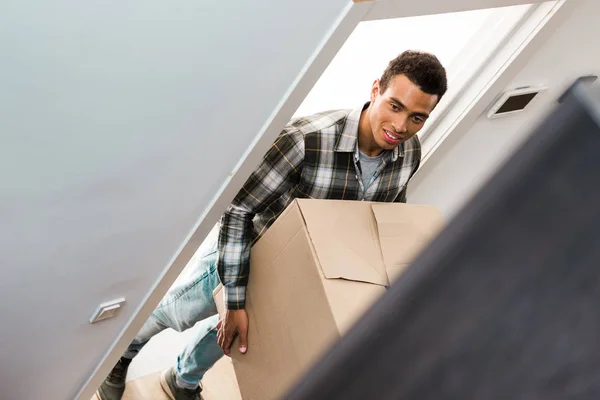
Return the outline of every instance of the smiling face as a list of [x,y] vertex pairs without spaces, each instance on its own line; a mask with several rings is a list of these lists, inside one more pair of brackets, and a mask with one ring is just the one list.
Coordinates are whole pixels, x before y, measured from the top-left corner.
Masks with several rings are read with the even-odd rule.
[[426,93],[422,90],[405,75],[397,75],[391,78],[384,92],[380,94],[380,80],[375,80],[371,92],[371,101],[368,114],[368,125],[371,135],[366,138],[369,143],[365,143],[369,150],[376,153],[382,150],[391,150],[418,133],[421,129],[438,102],[438,96]]

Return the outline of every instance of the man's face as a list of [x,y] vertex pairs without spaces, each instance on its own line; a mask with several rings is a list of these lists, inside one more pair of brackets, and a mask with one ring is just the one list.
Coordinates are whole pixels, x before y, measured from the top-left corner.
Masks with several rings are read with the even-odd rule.
[[419,132],[438,102],[438,96],[425,93],[409,79],[404,75],[396,75],[391,79],[385,92],[380,93],[379,80],[374,82],[371,93],[371,107],[369,120],[375,141],[380,148],[387,150],[393,149]]

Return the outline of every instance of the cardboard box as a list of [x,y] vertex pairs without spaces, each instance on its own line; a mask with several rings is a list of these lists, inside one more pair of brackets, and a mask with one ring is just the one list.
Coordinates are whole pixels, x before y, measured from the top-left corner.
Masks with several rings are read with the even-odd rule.
[[[429,240],[434,237],[444,223],[436,207],[395,203],[377,203],[354,201],[316,200],[296,199],[282,214],[251,250],[251,267],[246,306],[249,318],[248,352],[244,356],[237,351],[237,340],[230,353],[243,400],[267,400],[279,398],[318,359],[322,352],[339,339],[400,274]],[[220,286],[214,294],[219,312],[223,313],[223,299]]]

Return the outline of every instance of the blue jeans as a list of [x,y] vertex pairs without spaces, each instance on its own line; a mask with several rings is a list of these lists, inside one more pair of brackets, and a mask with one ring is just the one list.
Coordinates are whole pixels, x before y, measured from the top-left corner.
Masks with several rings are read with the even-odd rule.
[[165,329],[170,328],[180,332],[192,328],[194,333],[192,339],[177,357],[176,372],[176,383],[183,388],[194,389],[198,386],[206,371],[212,367],[224,354],[217,342],[217,331],[216,326],[219,318],[212,294],[220,281],[216,267],[217,255],[217,231],[213,229],[199,250],[197,260],[187,275],[180,279],[171,287],[130,345],[123,356],[132,359],[153,336]]

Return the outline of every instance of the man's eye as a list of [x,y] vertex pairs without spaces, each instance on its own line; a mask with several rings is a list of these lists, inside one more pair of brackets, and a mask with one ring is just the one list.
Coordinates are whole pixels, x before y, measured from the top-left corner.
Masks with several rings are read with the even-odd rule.
[[397,111],[399,110],[399,107],[397,105],[393,104],[391,104],[391,106],[392,110]]
[[419,117],[413,117],[413,120],[414,122],[419,124],[424,122],[423,118]]

